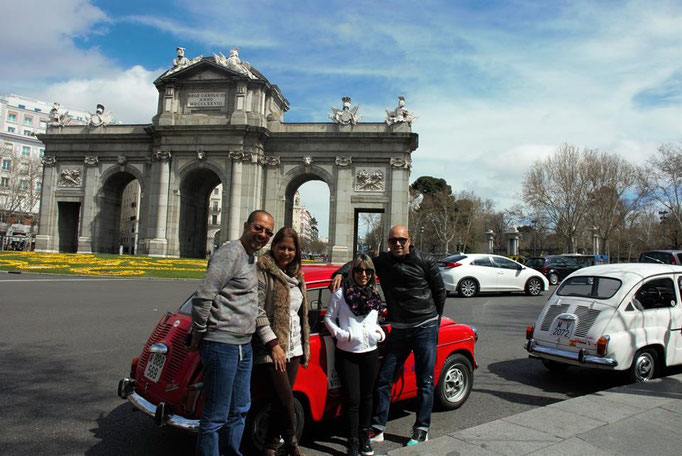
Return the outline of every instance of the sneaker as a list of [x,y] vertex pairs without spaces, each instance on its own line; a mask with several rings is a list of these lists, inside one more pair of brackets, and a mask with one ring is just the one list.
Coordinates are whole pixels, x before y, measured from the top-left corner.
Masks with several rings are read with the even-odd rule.
[[374,442],[379,443],[384,442],[384,432],[373,428],[370,433],[370,442]]
[[413,433],[412,437],[406,444],[406,446],[411,446],[428,441],[428,432],[424,430],[421,429],[417,429],[413,431]]
[[370,443],[369,431],[361,431],[360,435],[359,444],[360,454],[363,456],[374,456],[374,451]]

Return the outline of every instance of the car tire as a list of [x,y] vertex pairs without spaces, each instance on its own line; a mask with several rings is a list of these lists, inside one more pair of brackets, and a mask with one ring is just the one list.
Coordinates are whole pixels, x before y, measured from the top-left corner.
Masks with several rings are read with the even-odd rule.
[[632,365],[628,371],[628,379],[633,383],[646,382],[654,378],[656,374],[658,356],[656,351],[647,347],[646,349],[641,349],[637,351],[633,359]]
[[[245,441],[242,446],[246,448],[245,454],[260,454],[263,452],[268,429],[269,418],[271,407],[270,402],[262,402],[252,407],[247,415],[246,426],[244,436]],[[294,396],[294,405],[296,416],[296,437],[299,442],[303,434],[305,422],[305,411],[300,401]]]
[[458,292],[459,296],[467,298],[474,297],[478,292],[478,284],[474,279],[470,278],[462,279],[458,285]]
[[550,273],[547,278],[548,278],[549,283],[552,285],[557,285],[559,281],[559,278],[557,274],[555,273]]
[[535,277],[531,277],[527,282],[525,288],[526,294],[532,296],[539,296],[543,290],[543,286],[542,282],[539,278]]
[[543,364],[546,369],[553,373],[559,373],[564,372],[570,367],[568,364],[555,361],[546,359],[542,359]]
[[451,410],[459,408],[465,403],[469,396],[473,385],[473,369],[470,360],[465,356],[461,354],[451,354],[445,361],[441,370],[440,377],[434,392],[435,394],[436,405],[442,410]]

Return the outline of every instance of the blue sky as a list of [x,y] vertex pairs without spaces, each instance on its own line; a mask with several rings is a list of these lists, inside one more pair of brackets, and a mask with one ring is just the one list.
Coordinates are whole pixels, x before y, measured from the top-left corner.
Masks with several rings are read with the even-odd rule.
[[[240,55],[280,88],[292,105],[285,122],[326,121],[331,105],[340,106],[340,97],[351,96],[364,121],[383,121],[385,107],[395,108],[398,95],[405,95],[408,108],[419,116],[412,129],[420,135],[419,148],[413,155],[412,180],[425,174],[445,178],[455,191],[467,190],[494,201],[498,210],[519,202],[520,185],[531,162],[549,155],[563,142],[620,154],[635,163],[644,163],[661,143],[682,142],[682,1],[514,1],[290,1],[87,1],[79,0],[29,1],[0,0],[4,19],[0,34],[6,54],[0,69],[0,92],[20,94],[90,111],[101,102],[123,123],[148,123],[155,111],[157,93],[151,82],[170,66],[177,45],[185,47],[190,58],[240,47]],[[302,198],[326,231],[328,191],[320,184],[305,184]]]

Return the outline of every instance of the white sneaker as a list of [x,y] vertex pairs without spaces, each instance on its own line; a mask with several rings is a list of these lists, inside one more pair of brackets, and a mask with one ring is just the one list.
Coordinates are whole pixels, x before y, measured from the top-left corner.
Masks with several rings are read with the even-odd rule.
[[372,430],[370,434],[370,442],[374,442],[379,443],[384,442],[384,432],[382,431],[377,432],[376,430]]

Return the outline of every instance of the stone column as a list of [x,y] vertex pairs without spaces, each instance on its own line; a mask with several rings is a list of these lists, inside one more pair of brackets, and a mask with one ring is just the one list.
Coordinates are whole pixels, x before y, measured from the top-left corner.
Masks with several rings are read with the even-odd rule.
[[488,245],[488,253],[494,253],[494,234],[493,230],[487,230],[485,233],[487,239]]
[[409,180],[411,165],[411,161],[402,157],[391,157],[390,161],[391,167],[391,185],[389,201],[391,201],[388,217],[390,221],[388,227],[399,224],[408,227],[409,207]]
[[39,233],[36,237],[35,252],[58,252],[58,248],[57,243],[58,235],[57,231],[58,211],[57,203],[54,197],[58,182],[58,176],[55,156],[51,155],[44,157],[42,161],[43,167],[43,176],[41,194],[41,203],[39,219]]
[[229,210],[228,231],[228,239],[236,239],[240,237],[241,233],[241,228],[242,222],[240,218],[242,186],[242,161],[244,154],[242,150],[233,150],[228,153],[232,161]]
[[505,233],[507,238],[507,256],[514,256],[518,255],[518,246],[520,235],[516,227],[512,226],[510,230]]
[[595,256],[600,254],[600,237],[598,233],[598,227],[594,226],[592,230],[593,232],[592,239],[592,243],[593,255],[596,255]]
[[354,225],[354,216],[353,209],[351,205],[351,195],[353,182],[352,169],[349,162],[345,162],[337,160],[336,175],[336,198],[330,203],[334,205],[333,222],[334,226],[330,227],[330,243],[331,247],[329,250],[331,257],[329,261],[344,263],[351,259],[352,251],[350,247],[352,242]]
[[170,169],[171,153],[166,150],[159,150],[153,154],[153,161],[152,165],[153,169],[152,190],[152,201],[154,201],[150,215],[151,229],[154,237],[149,242],[149,256],[154,256],[163,257],[167,256],[168,241],[166,235],[166,227],[167,221],[170,175]]
[[83,183],[84,187],[84,194],[82,208],[81,207],[80,235],[78,239],[77,253],[92,253],[92,233],[95,217],[98,211],[98,207],[96,199],[96,190],[99,188],[98,183],[100,175],[99,161],[97,156],[87,156],[84,158],[85,168],[85,174]]

